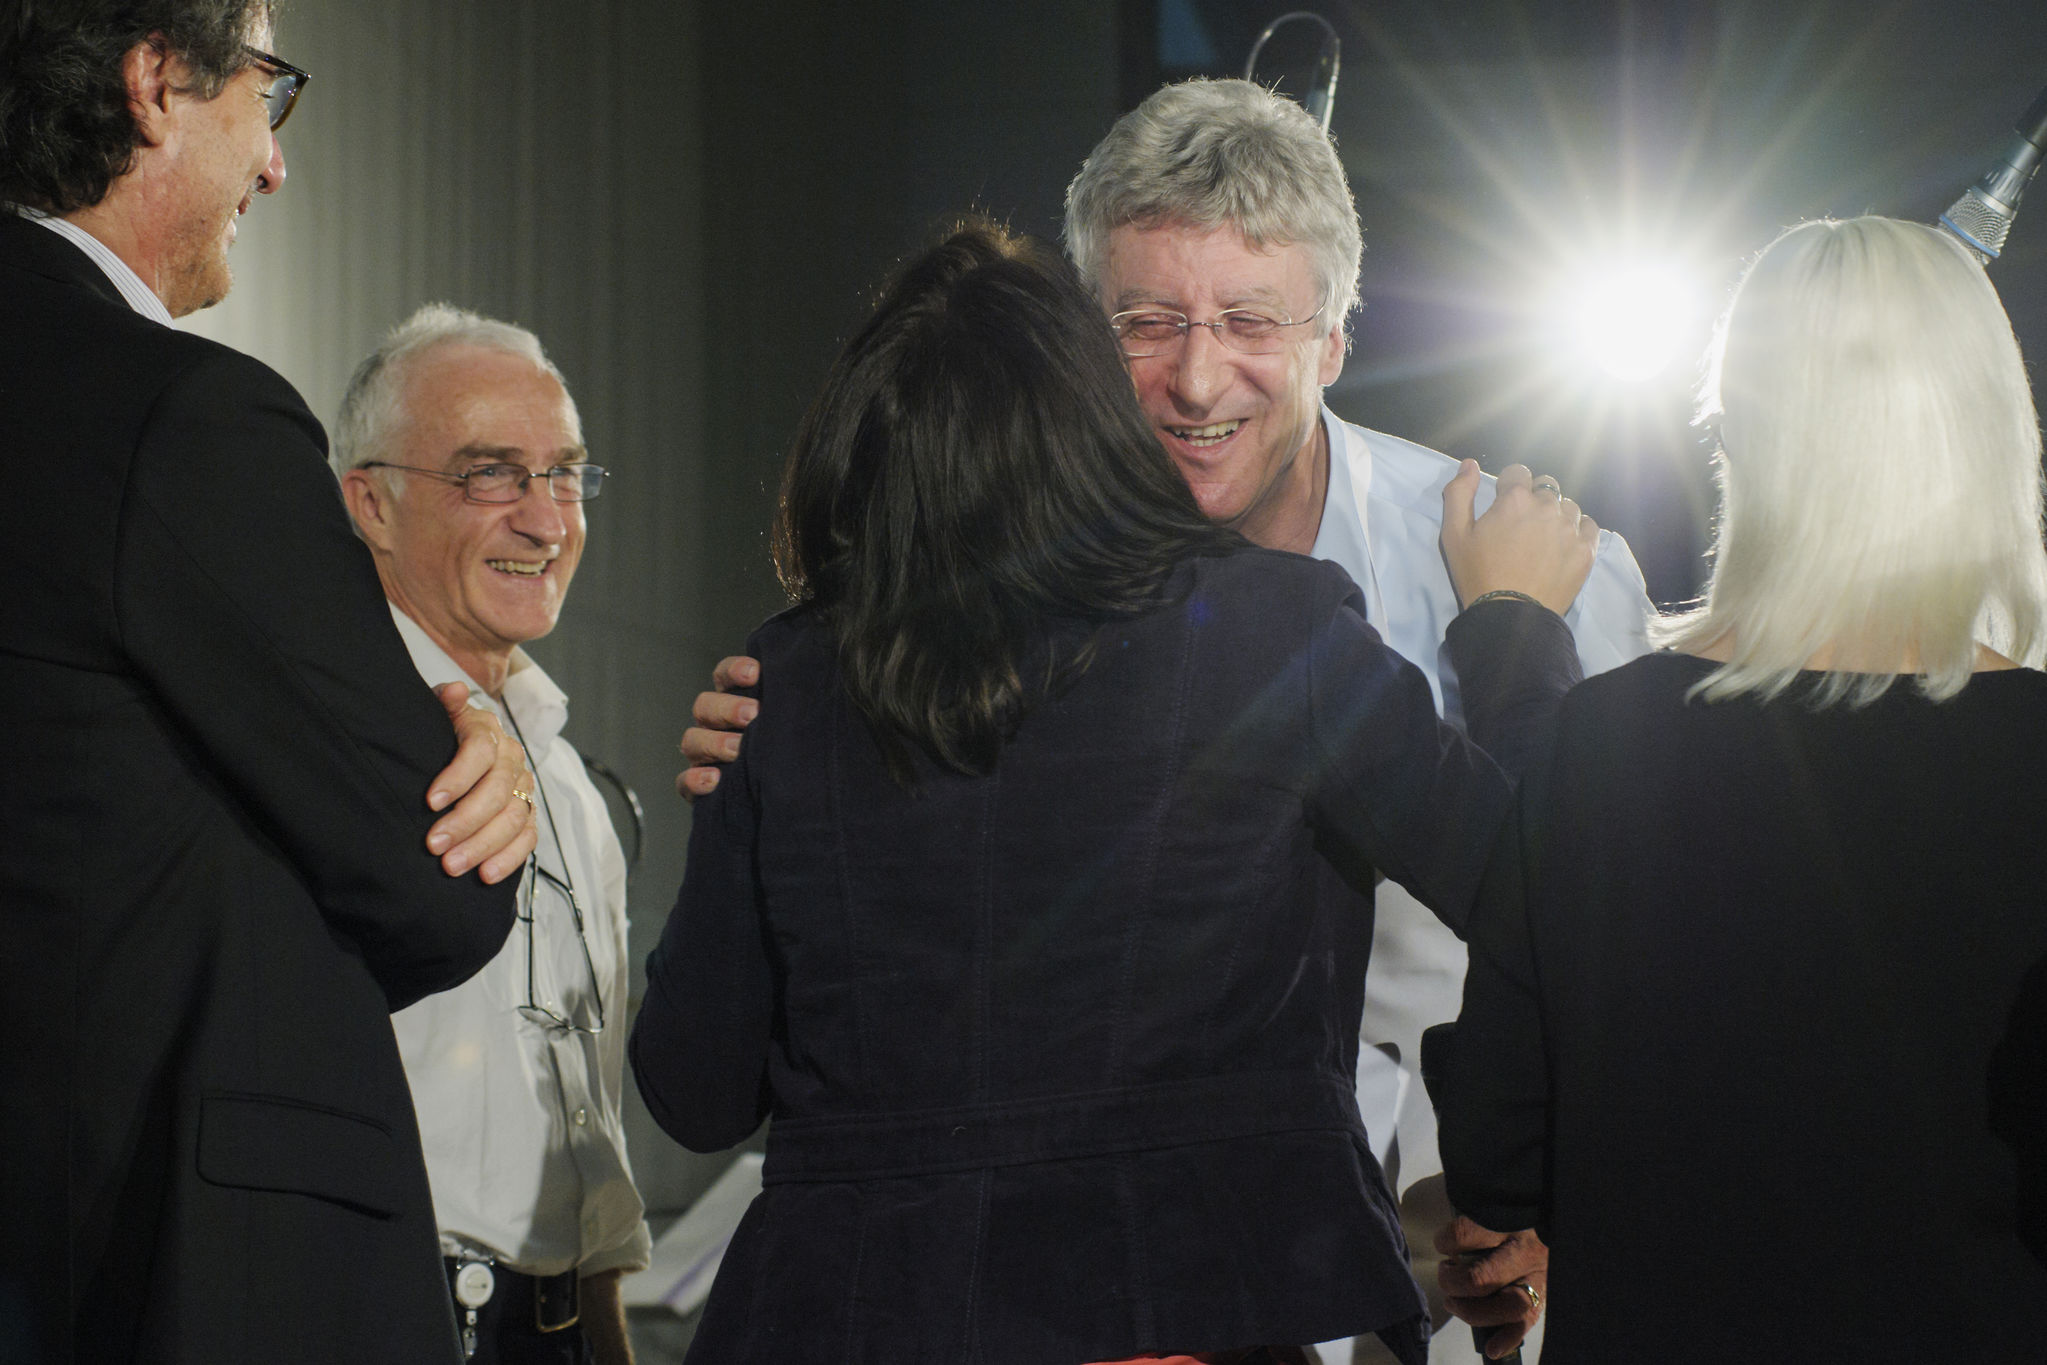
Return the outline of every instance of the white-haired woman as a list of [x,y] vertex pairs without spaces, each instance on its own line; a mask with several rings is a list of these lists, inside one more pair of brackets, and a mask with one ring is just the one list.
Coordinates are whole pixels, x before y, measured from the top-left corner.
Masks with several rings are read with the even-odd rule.
[[1796,226],[1760,255],[1739,289],[1713,354],[1703,411],[1720,426],[1722,503],[1712,576],[1702,608],[1666,623],[1667,650],[1583,684],[1564,703],[1553,759],[1524,785],[1519,832],[1497,857],[1489,899],[1478,916],[1442,1131],[1454,1203],[1491,1228],[1537,1227],[1552,1249],[1548,1365],[1596,1361],[2015,1361],[2047,1358],[2047,1271],[2017,1235],[2015,1154],[1991,1132],[1990,1058],[2010,1029],[2022,981],[2047,952],[2047,680],[2029,667],[2047,643],[2039,430],[2015,338],[1986,275],[1958,244],[1923,226],[1868,217]]

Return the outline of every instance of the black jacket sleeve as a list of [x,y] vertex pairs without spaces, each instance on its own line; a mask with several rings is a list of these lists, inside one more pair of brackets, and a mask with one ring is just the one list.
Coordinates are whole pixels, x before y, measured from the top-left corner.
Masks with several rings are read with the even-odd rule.
[[429,783],[455,750],[445,713],[412,664],[394,628],[369,555],[354,536],[325,461],[321,429],[289,386],[257,361],[220,351],[177,374],[156,401],[137,445],[117,534],[112,611],[121,646],[148,687],[290,859],[335,932],[354,945],[396,1009],[467,978],[495,954],[511,927],[516,878],[488,888],[474,875],[448,878],[423,843],[435,815],[425,803]]
[[1526,774],[1516,809],[1502,829],[1468,927],[1469,962],[1461,1008],[1451,1039],[1440,1087],[1432,1087],[1438,1110],[1440,1146],[1451,1205],[1487,1228],[1503,1231],[1546,1227],[1550,1074],[1527,907],[1532,847],[1540,841],[1539,816],[1548,782],[1540,765]]

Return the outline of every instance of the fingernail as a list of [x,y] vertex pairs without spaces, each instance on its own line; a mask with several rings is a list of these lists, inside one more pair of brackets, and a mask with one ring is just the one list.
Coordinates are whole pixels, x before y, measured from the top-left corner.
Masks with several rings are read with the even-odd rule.
[[736,737],[728,737],[722,742],[725,755],[728,759],[737,757],[740,750],[740,740]]
[[747,723],[754,719],[758,712],[758,704],[751,702],[743,702],[738,709],[738,715],[741,723]]
[[451,875],[459,875],[467,871],[471,865],[469,855],[458,852],[448,856],[443,864]]
[[428,839],[428,848],[437,855],[447,849],[452,841],[451,835],[444,832],[431,833]]
[[450,799],[449,792],[437,790],[430,793],[428,799],[430,809],[437,811],[445,807]]
[[736,675],[744,682],[751,682],[756,680],[758,675],[758,665],[748,664],[736,670]]

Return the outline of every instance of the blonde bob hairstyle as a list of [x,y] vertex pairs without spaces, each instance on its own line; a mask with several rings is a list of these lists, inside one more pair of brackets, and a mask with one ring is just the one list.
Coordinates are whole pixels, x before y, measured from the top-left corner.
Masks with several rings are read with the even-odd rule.
[[1878,217],[1806,222],[1787,230],[1758,257],[1742,280],[1710,352],[1698,416],[1718,423],[1721,504],[1704,606],[1658,625],[1657,643],[1697,651],[1732,632],[1733,655],[1693,691],[1710,700],[1752,693],[1767,699],[1783,691],[1822,648],[1838,670],[1818,678],[1811,702],[1865,704],[1885,692],[1898,673],[1846,671],[1866,661],[1918,660],[1917,686],[1932,700],[1950,698],[1968,682],[1979,642],[2033,665],[2047,642],[2047,556],[2042,543],[2041,434],[2019,350],[2005,313],[1981,266],[1959,243],[1930,227]]

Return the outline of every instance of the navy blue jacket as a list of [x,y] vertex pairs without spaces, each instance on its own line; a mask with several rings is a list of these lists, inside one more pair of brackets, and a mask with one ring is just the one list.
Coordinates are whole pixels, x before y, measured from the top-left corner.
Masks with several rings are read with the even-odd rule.
[[[914,791],[897,787],[839,683],[830,637],[805,610],[767,623],[749,647],[762,662],[761,714],[716,793],[697,807],[685,887],[655,955],[631,1053],[643,1093],[665,1130],[699,1151],[736,1144],[772,1112],[765,1185],[729,1249],[691,1354],[695,1361],[1066,1364],[1153,1352],[1316,1341],[1389,1328],[1413,1359],[1426,1330],[1392,1200],[1358,1118],[1353,1083],[1376,868],[1460,924],[1510,796],[1494,760],[1438,721],[1427,683],[1364,623],[1358,593],[1340,568],[1295,556],[1248,549],[1181,565],[1162,608],[1101,629],[1089,672],[1027,716],[990,776],[970,779],[923,763]],[[1541,714],[1578,672],[1569,631],[1542,609],[1502,602],[1470,614],[1527,645],[1526,687],[1488,687],[1485,662],[1471,662],[1481,714]]]

